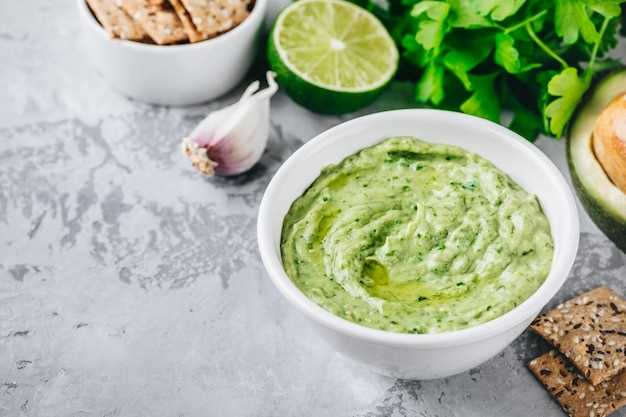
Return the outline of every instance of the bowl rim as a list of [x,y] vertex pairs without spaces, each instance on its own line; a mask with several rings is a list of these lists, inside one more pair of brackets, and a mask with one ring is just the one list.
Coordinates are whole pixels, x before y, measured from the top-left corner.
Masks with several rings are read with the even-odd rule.
[[193,43],[166,45],[151,44],[128,40],[111,38],[107,32],[97,20],[91,11],[85,0],[77,0],[79,12],[90,28],[108,41],[113,42],[121,46],[145,51],[166,53],[170,53],[185,50],[189,50],[213,46],[227,41],[231,38],[241,33],[250,26],[255,24],[253,21],[258,19],[259,13],[261,22],[265,14],[266,5],[268,0],[255,0],[255,3],[249,15],[238,25],[234,28],[216,37]]
[[[437,348],[462,345],[494,337],[534,317],[558,291],[568,277],[576,256],[579,240],[579,221],[576,203],[571,188],[560,171],[542,151],[514,132],[496,123],[477,117],[457,112],[429,109],[407,109],[387,111],[366,115],[340,124],[321,133],[303,145],[284,162],[275,174],[265,190],[259,209],[257,223],[257,241],[262,261],[270,278],[279,291],[287,300],[308,317],[318,323],[337,332],[368,342],[401,347]],[[430,334],[416,334],[400,333],[370,328],[339,317],[321,307],[302,293],[285,273],[280,255],[276,256],[272,243],[270,221],[273,211],[273,203],[283,180],[297,170],[297,163],[300,158],[313,152],[337,132],[368,121],[382,122],[386,119],[404,113],[413,114],[416,112],[434,114],[441,114],[445,117],[465,121],[470,129],[488,131],[508,138],[511,147],[524,154],[523,158],[534,158],[536,163],[543,165],[547,172],[562,190],[567,210],[560,214],[566,217],[566,224],[572,224],[566,229],[563,239],[563,247],[559,256],[554,258],[549,275],[537,290],[523,302],[508,312],[490,321],[464,329]],[[552,273],[556,269],[561,273]]]

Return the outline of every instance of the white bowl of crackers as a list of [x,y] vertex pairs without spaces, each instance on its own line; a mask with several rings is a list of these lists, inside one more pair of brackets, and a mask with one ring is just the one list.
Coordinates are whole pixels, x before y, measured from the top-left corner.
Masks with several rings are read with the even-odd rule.
[[207,101],[220,96],[236,86],[246,74],[258,50],[258,40],[265,14],[267,0],[77,0],[81,19],[84,24],[88,53],[95,68],[115,89],[132,98],[151,103],[167,105],[188,105]]

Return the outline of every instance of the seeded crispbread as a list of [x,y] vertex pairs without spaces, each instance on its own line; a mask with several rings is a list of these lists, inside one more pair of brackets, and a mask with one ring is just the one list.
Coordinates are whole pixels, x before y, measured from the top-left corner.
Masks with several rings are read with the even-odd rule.
[[199,32],[191,21],[191,17],[180,1],[181,0],[169,0],[170,5],[171,4],[182,23],[184,29],[188,37],[191,42],[196,42],[208,39],[208,36],[204,34]]
[[142,27],[138,24],[123,10],[117,6],[113,0],[87,0],[87,4],[99,22],[111,37],[129,40],[141,40],[145,38],[146,34]]
[[193,23],[198,31],[207,37],[212,37],[229,30],[233,28],[243,21],[249,14],[249,10],[250,0],[181,0],[185,8],[190,15]]
[[170,4],[161,0],[117,0],[117,2],[145,31],[156,44],[171,44],[189,40],[180,20],[172,8]]
[[604,417],[626,405],[626,373],[622,372],[609,381],[605,381],[596,386],[592,385],[586,380],[555,351],[551,351],[533,360],[528,364],[529,368],[550,394],[570,417]]
[[594,386],[609,379],[626,367],[626,301],[611,290],[601,287],[588,292],[566,302],[544,315],[538,317],[531,325],[531,329],[543,337],[565,355]]

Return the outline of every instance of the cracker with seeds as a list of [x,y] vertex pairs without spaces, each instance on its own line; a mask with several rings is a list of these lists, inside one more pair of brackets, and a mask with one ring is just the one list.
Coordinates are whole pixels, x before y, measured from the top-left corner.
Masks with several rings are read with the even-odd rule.
[[187,35],[180,20],[170,4],[161,0],[117,0],[118,4],[145,30],[155,43],[163,45],[177,43],[188,40]]
[[531,328],[563,353],[594,386],[609,379],[626,367],[626,301],[610,289],[601,287],[583,294],[560,305],[552,311],[540,316],[531,324]]
[[87,4],[99,22],[102,26],[112,38],[118,38],[128,40],[141,40],[145,38],[146,34],[140,25],[135,22],[127,13],[116,5],[113,0],[87,0]]
[[249,10],[250,0],[181,0],[184,7],[188,12],[196,29],[206,37],[213,37],[223,32],[225,32],[233,28],[243,21],[249,14]]
[[208,39],[208,36],[198,31],[192,22],[191,17],[187,10],[185,9],[180,0],[169,0],[170,5],[171,4],[182,23],[184,29],[188,37],[191,42],[196,42]]
[[571,365],[567,364],[563,358],[553,350],[533,360],[528,364],[529,368],[550,394],[560,405],[567,414],[572,417],[604,417],[626,405],[626,372],[622,372],[609,381],[605,381],[595,386],[592,385],[580,375],[576,371]]

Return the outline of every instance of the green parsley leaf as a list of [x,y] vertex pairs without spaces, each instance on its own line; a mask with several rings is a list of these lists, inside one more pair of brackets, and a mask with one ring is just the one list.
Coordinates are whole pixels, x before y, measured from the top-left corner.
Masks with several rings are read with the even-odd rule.
[[465,113],[485,118],[499,123],[501,108],[500,101],[496,93],[494,83],[496,74],[478,76],[474,75],[470,76],[473,94],[461,104],[460,109]]
[[611,18],[604,33],[601,34],[602,38],[599,45],[598,52],[598,57],[604,56],[607,52],[616,47],[619,39],[618,33],[619,25],[619,19],[615,18]]
[[417,67],[421,68],[428,64],[429,60],[429,55],[421,45],[417,43],[414,36],[409,35],[405,35],[402,39],[401,44],[404,50],[402,54],[405,59]]
[[549,121],[550,132],[560,138],[566,125],[589,86],[583,78],[579,77],[577,69],[572,67],[568,67],[552,77],[548,83],[548,93],[553,96],[558,97],[548,104],[545,110],[545,114]]
[[594,11],[606,17],[616,17],[620,15],[621,11],[620,4],[626,0],[584,0],[587,5]]
[[496,35],[495,40],[495,48],[494,61],[505,69],[509,74],[517,74],[528,71],[541,66],[539,63],[527,63],[521,55],[516,47],[514,38],[507,33],[501,32]]
[[493,46],[493,35],[491,31],[483,32],[475,31],[470,33],[463,32],[459,39],[450,39],[449,45],[454,47],[443,57],[443,63],[446,68],[459,78],[466,90],[471,90],[471,82],[469,78],[469,72],[488,58],[491,53]]
[[478,12],[473,2],[475,0],[448,0],[451,10],[451,26],[461,28],[477,28],[492,27],[495,25]]
[[522,6],[526,0],[475,0],[474,3],[477,10],[482,16],[486,16],[490,15],[493,20],[497,21],[501,21],[515,14]]
[[430,1],[422,1],[415,5],[411,11],[411,15],[416,18],[421,18],[418,29],[415,35],[415,40],[427,50],[438,48],[442,43],[446,30],[446,21],[451,7],[444,1]]
[[537,103],[539,108],[543,123],[544,128],[543,129],[544,133],[550,134],[550,121],[547,116],[545,111],[552,98],[548,91],[548,83],[554,76],[558,74],[558,71],[554,70],[548,70],[540,72],[536,75],[536,81],[539,86],[539,91],[537,99]]
[[499,65],[506,69],[510,73],[514,74],[518,72],[521,67],[519,53],[515,47],[513,37],[505,33],[498,33],[495,39],[496,43],[494,61]]
[[587,43],[592,44],[599,41],[600,36],[593,23],[588,13],[587,5],[580,0],[555,0],[556,7],[555,10],[555,33],[563,39],[564,43],[568,45],[576,43],[580,34]]
[[533,142],[541,132],[543,125],[541,117],[537,113],[536,111],[532,111],[518,103],[512,105],[513,118],[508,127],[529,141]]
[[430,102],[434,105],[439,105],[443,100],[445,95],[444,90],[444,68],[435,61],[432,61],[426,68],[418,82],[416,88],[416,99],[418,102],[425,103]]

